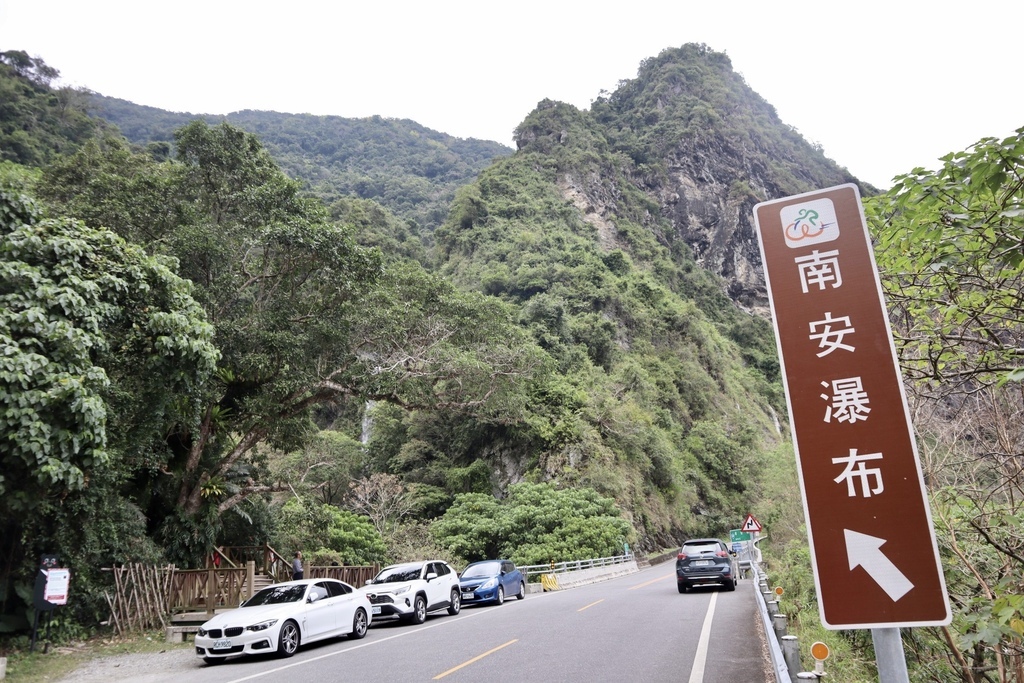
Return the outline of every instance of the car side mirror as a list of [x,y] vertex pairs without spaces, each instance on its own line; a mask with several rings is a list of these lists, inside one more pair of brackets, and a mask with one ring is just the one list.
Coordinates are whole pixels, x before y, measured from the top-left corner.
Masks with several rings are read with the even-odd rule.
[[367,579],[364,585],[370,585],[374,583],[373,579]]
[[425,578],[428,582],[434,579],[436,579],[438,575],[434,572],[430,572],[426,574]]
[[307,598],[307,603],[312,603],[318,600],[320,596],[319,595],[318,593],[311,593]]

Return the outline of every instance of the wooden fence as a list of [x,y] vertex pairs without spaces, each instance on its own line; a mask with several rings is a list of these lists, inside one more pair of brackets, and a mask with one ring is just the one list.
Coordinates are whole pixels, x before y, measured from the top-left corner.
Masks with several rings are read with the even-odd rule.
[[124,566],[103,570],[112,572],[114,580],[113,596],[108,590],[103,593],[112,612],[108,624],[120,635],[137,629],[141,631],[166,627],[168,619],[167,599],[176,569],[171,564],[164,567],[129,564]]
[[377,575],[380,569],[379,564],[365,566],[308,566],[305,578],[329,578],[341,580],[357,588],[362,586],[370,579]]
[[272,578],[274,582],[283,582],[291,579],[292,571],[291,562],[268,544],[257,546],[229,546],[216,549],[214,556],[222,559],[221,565],[229,567],[244,567],[247,562],[254,562],[257,573],[266,575]]
[[[235,608],[256,591],[258,581],[255,560],[246,560],[244,566],[222,560],[222,566],[190,570],[180,570],[171,565],[162,567],[131,564],[104,570],[112,572],[114,579],[113,595],[109,592],[104,593],[111,611],[109,623],[119,635],[134,630],[148,630],[165,627],[171,620],[171,615],[191,612],[212,615],[218,610]],[[380,570],[378,564],[367,566],[307,566],[306,578],[332,578],[344,581],[356,587],[362,586]],[[280,560],[270,559],[269,566],[280,564]],[[279,581],[272,574],[268,579],[272,584]]]
[[255,591],[255,564],[250,560],[244,567],[217,568],[190,570],[174,570],[166,598],[166,607],[169,612],[205,611],[211,616],[218,609],[238,607],[241,602],[251,596]]

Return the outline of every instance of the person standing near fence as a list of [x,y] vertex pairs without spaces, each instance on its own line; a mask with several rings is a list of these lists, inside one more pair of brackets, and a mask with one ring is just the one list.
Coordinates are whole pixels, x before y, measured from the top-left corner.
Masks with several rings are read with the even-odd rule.
[[302,555],[300,551],[296,551],[292,565],[293,572],[292,577],[293,580],[298,580],[303,578],[304,574],[303,570]]

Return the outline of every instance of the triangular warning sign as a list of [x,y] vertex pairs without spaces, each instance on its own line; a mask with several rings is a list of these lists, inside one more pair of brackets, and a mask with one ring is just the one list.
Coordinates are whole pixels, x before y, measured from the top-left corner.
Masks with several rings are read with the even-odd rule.
[[740,529],[745,532],[760,532],[762,528],[758,520],[750,514],[747,514]]

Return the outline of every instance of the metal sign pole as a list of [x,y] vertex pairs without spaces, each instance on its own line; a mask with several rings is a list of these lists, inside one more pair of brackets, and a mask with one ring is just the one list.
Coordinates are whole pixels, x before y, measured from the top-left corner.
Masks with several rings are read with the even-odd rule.
[[50,633],[53,611],[46,612],[46,624],[43,649],[43,654],[47,654],[49,650],[50,642]]
[[880,683],[909,683],[908,671],[899,628],[876,628],[871,630],[872,637]]
[[33,652],[36,643],[38,630],[39,616],[40,611],[36,609],[33,621],[32,633],[30,642],[30,646],[29,653]]

